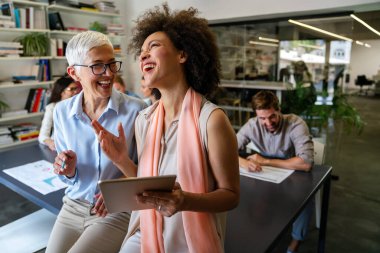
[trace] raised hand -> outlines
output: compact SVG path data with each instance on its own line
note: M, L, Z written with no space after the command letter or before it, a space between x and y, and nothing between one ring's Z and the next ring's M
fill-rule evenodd
M123 128L120 122L118 125L118 130L119 136L114 135L108 131L97 121L93 119L92 125L97 135L99 143L100 143L101 147L104 152L109 158L112 161L116 164L120 164L122 159L126 156L128 158L128 148L126 143L126 139Z

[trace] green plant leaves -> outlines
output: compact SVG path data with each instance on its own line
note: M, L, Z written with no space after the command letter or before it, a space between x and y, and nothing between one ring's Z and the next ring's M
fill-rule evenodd
M23 46L24 56L46 56L48 51L49 41L49 39L46 34L42 33L33 32L19 37L14 40L20 42Z

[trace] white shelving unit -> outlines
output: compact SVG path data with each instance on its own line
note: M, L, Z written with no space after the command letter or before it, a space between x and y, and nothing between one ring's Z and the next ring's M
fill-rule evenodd
M32 7L42 9L45 14L46 29L3 28L0 27L0 41L12 41L16 38L26 33L37 32L47 34L49 38L60 38L67 43L71 37L79 33L75 31L70 31L50 30L48 14L51 12L59 12L65 27L79 27L87 30L91 23L96 21L100 23L121 23L121 15L113 13L98 12L57 5L30 1L15 0L11 1L14 7L23 7L21 8ZM28 95L29 89L42 87L45 88L51 88L54 81L39 82L37 81L14 84L11 80L11 76L24 74L30 68L42 59L50 60L51 72L51 77L63 75L66 70L67 65L65 56L51 56L36 57L0 57L0 100L6 102L10 107L8 111L16 111L24 108ZM43 115L42 111L37 113L31 113L24 115L19 115L12 117L8 117L0 118L0 126L15 124L23 122L30 122L40 125ZM0 145L0 150L24 144L38 140L27 140L4 145ZM113 43L120 44L125 36L123 35L108 35ZM121 54L115 54L119 58L123 58Z

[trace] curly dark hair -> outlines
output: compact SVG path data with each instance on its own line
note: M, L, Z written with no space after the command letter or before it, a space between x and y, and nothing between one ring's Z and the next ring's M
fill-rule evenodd
M197 17L199 11L192 7L186 10L171 11L167 3L161 5L148 10L137 19L137 25L132 31L133 35L130 43L128 47L128 51L135 54L135 58L139 56L141 52L141 48L146 38L150 35L156 32L164 32L169 38L175 47L179 50L184 51L187 56L187 60L184 67L186 79L189 85L196 91L207 96L211 94L217 87L220 81L220 74L221 70L218 47L217 46L215 36L209 27L206 19Z

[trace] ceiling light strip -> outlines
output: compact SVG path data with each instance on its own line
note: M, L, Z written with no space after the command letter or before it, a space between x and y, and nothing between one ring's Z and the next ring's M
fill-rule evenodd
M327 31L319 28L302 23L291 19L289 19L288 22L293 23L293 24L301 26L315 31L326 34L339 39L348 41L352 42L352 39L346 37L333 33Z
M316 49L320 49L320 50L324 49L325 46L321 46L311 45L299 43L298 46L303 47Z
M360 41L358 41L357 39L356 44L363 46L364 46L364 43Z
M277 39L275 39L263 37L258 37L260 41L261 40L271 42L277 43L280 41Z
M359 18L353 14L350 15L350 16L357 21L370 30L379 36L380 36L380 32L375 29Z
M262 42L253 41L249 41L250 44L258 45L269 46L274 47L278 47L278 44L277 44Z

